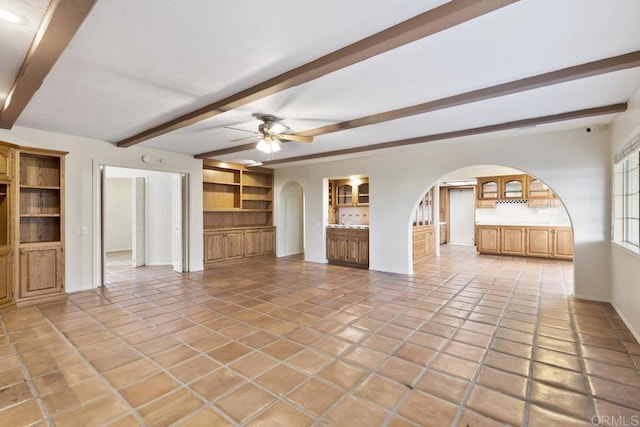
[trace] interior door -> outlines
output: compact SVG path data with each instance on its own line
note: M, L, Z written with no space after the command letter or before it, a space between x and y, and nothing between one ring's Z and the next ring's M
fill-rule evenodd
M145 208L146 204L145 189L145 178L140 177L132 178L132 267L139 267L145 265L145 255L146 249L145 245L146 235L145 231L146 221L146 215Z
M174 175L172 179L172 184L173 188L172 193L172 214L171 218L172 222L172 260L174 272L183 272L182 239L183 241L182 232L182 184L180 175Z
M459 244L474 245L475 207L474 193L473 189L467 189L463 188L457 189L451 188L449 191L449 202L450 214L449 221L449 236L451 244Z

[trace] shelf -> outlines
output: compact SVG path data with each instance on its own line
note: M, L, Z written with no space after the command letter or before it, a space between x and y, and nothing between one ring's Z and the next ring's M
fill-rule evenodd
M20 217L23 218L30 218L47 217L54 218L62 216L59 214L20 214Z
M240 184L238 183L223 182L217 181L203 181L204 184L222 185L231 186L240 186Z
M24 189L45 190L60 190L60 186L52 186L32 185L27 185L21 184L19 188Z
M223 208L219 209L206 209L202 210L206 213L209 212L242 212L243 210L239 208Z
M241 212L272 212L272 210L270 209L242 209Z
M272 189L272 186L268 185L262 185L246 184L242 184L243 187L247 187L260 188Z
M273 201L272 197L267 197L256 195L243 195L241 200L248 201L254 201L271 202Z

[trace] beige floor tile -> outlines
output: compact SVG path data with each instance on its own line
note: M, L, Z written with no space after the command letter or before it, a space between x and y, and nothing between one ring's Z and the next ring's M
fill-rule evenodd
M348 396L326 414L325 419L332 425L348 425L356 427L360 426L367 427L377 425L381 425L387 417L388 413L360 399L350 396Z
M230 367L240 372L244 375L250 378L254 378L258 376L278 364L278 362L272 358L260 352L253 352L247 356L231 364Z
M169 392L179 386L179 384L165 373L160 372L128 386L120 390L121 395L128 401L131 406L138 407Z
M329 381L346 390L350 388L360 381L365 376L366 371L354 365L340 361L335 361L322 370L322 371L317 375Z
M431 368L444 373L470 381L478 368L478 364L474 362L445 354L440 354L431 365Z
M120 388L153 374L159 372L159 369L152 363L145 359L140 359L133 362L126 364L104 373L104 377L116 388Z
M330 386L315 379L311 379L300 387L287 396L288 400L302 407L316 416L319 416L323 413L342 396L342 391L336 387Z
M232 424L219 414L210 408L206 408L197 412L193 415L177 422L175 426L186 427L191 427L214 426L219 427L232 426Z
M299 369L311 374L317 373L324 367L328 365L333 359L330 357L310 349L306 349L287 360L287 363Z
M276 394L281 396L287 393L307 379L307 376L285 365L279 365L264 374L256 379L256 382Z
M496 420L514 425L522 425L525 402L479 385L476 385L473 389L466 404L467 407L473 410Z
M180 364L172 366L169 370L170 373L184 383L190 383L196 379L209 374L216 370L221 365L208 357L203 355L198 356L190 359Z
M531 427L541 427L558 426L577 427L582 426L586 427L595 425L589 421L579 420L561 413L559 413L535 405L531 405L529 413L529 418L528 425Z
M409 390L406 386L392 380L376 374L372 374L355 389L354 393L357 395L378 405L391 410L395 405Z
M245 424L249 418L256 414L275 400L275 397L261 390L255 386L250 384L246 384L226 397L218 401L216 405L233 418L240 423Z
M184 389L180 389L148 404L139 408L138 411L140 414L149 425L168 425L188 415L202 406L203 402Z
M158 353L152 356L152 359L157 363L163 367L167 368L191 358L195 356L198 352L184 345L180 345L172 348L168 350Z
M7 426L18 426L31 424L44 419L44 415L41 410L36 400L30 400L8 408L3 408L0 412L0 425Z
M585 381L584 374L564 369L554 366L536 362L534 363L533 378L556 387L562 388L581 393L586 393Z
M465 409L462 414L457 425L459 427L503 427L505 424L484 416L476 412L469 409Z
M251 421L248 425L251 426L270 427L293 426L311 426L315 420L298 409L287 403L281 401L272 406Z
M80 427L90 425L100 425L105 424L109 421L119 417L127 413L128 409L122 401L114 396L107 395L87 404L68 411L63 412L53 417L56 426L76 426Z
M235 387L243 383L243 379L238 375L234 373L230 370L225 368L221 368L189 385L191 389L192 389L201 396L208 402L214 401L231 390Z
M235 342L231 342L208 352L207 354L213 359L218 362L223 364L227 364L231 363L240 358L246 355L252 351L251 347L246 346L242 344Z
M414 389L404 401L398 410L399 413L417 424L427 426L436 426L451 425L458 410L457 406L428 394L423 393Z
M531 397L531 402L544 408L576 418L588 421L594 415L590 399L586 395L563 389L557 388L538 382L534 382L532 386Z

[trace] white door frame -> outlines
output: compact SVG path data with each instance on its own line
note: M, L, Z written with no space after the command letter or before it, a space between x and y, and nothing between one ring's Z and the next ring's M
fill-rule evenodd
M112 167L170 173L175 173L181 175L182 196L182 271L186 272L190 271L189 257L189 238L190 222L189 218L190 212L189 205L190 201L189 197L190 189L189 173L182 170L168 169L157 169L146 167L144 165L121 162L112 162L102 161L93 159L93 186L94 192L92 225L93 233L93 258L93 283L92 288L102 287L105 283L104 278L105 255L104 238L104 222L105 214L104 210L105 184L105 167Z

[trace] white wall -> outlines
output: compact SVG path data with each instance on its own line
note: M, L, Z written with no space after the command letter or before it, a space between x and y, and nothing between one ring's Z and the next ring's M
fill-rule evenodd
M305 195L305 257L308 261L325 262L325 229L327 210L326 178L354 175L369 175L371 200L370 211L370 269L407 274L412 273L410 221L420 195L443 175L464 167L481 164L495 164L508 166L538 177L554 189L567 208L574 227L575 249L575 293L578 297L606 301L610 298L610 192L609 131L585 133L584 129L514 137L476 137L464 142L448 141L393 151L384 151L364 157L277 169L275 175L276 195L288 181L297 181L303 186ZM282 207L276 201L276 215Z
M105 187L106 199L104 224L105 234L105 248L106 252L131 250L132 246L132 207L131 178L107 178L105 181Z
M0 129L0 140L20 145L68 151L66 158L65 204L65 235L66 247L65 251L66 269L65 287L69 293L97 286L99 276L98 263L100 255L97 219L98 193L97 188L100 164L143 169L151 169L188 174L190 183L189 196L189 217L190 225L189 248L189 271L203 270L202 197L202 162L191 156L138 146L127 148L119 148L105 141L19 127L15 127L11 130ZM90 232L85 235L73 234L74 227L87 227ZM151 160L147 163L142 162L141 157L146 154Z
M612 243L611 257L612 267L612 303L634 335L640 342L640 254L622 247L616 243ZM640 89L638 89L628 103L628 110L617 117L612 126L612 137L611 152L612 158L618 149L623 146L640 133Z

